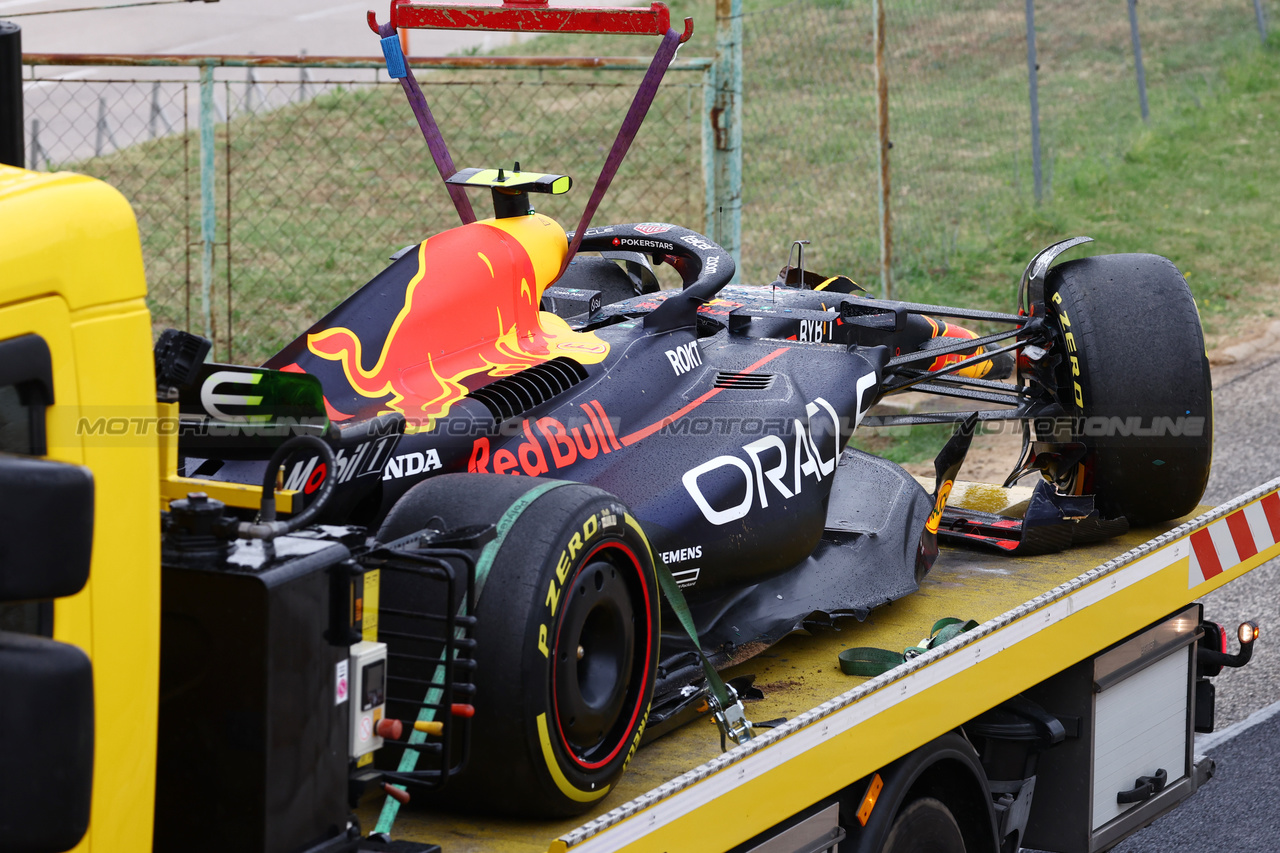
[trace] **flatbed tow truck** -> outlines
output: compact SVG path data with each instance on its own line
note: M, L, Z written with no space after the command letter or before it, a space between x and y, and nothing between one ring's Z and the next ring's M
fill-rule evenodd
M1009 793L1008 779L979 779L974 768L960 769L953 740L960 731L971 741L1009 720L983 716L1015 695L1033 696L1067 720L1073 743L1040 755L1035 794L1022 845L1044 850L1089 851L1106 849L1183 801L1212 774L1212 761L1192 754L1196 695L1185 642L1200 622L1193 602L1280 554L1280 479L1173 526L1134 530L1115 539L1057 554L1011 559L948 547L918 593L872 613L867 622L790 638L725 676L753 675L765 698L748 706L754 719L786 718L787 722L723 754L711 720L688 725L640 750L615 793L585 821L521 822L423 812L404 813L396 826L407 837L429 838L447 851L624 851L876 850L846 836L841 826L886 825L904 809L904 799L929 791L958 814L985 817L985 790ZM842 674L836 656L849 646L913 647L940 616L976 619L981 625L873 679ZM959 487L951 500L980 509L1009 499L1008 490L973 483ZM1163 770L1166 784L1139 802L1118 805L1116 794ZM1152 666L1168 668L1173 677L1160 686ZM1030 729L1018 737L1034 743L1041 735ZM987 844L969 850L1011 849Z
M705 715L640 747L617 786L583 816L557 822L480 818L400 803L399 777L371 763L386 699L385 602L378 602L379 577L401 557L360 553L362 531L271 522L262 488L178 475L177 405L158 384L136 223L126 200L104 184L67 173L46 175L0 166L0 685L0 851L217 851L278 853L585 851L1012 853L1021 847L1075 853L1105 850L1184 800L1212 776L1212 761L1194 755L1194 732L1213 730L1213 674L1248 662L1259 629L1245 622L1234 655L1225 628L1203 620L1198 599L1280 554L1280 479L1191 518L1050 555L1009 558L945 547L918 591L869 614L791 636L722 675L747 701L755 735L730 748ZM1030 490L956 483L949 505L1012 515ZM248 510L264 506L261 522L239 522L237 550L199 525L202 517L225 526L212 501ZM839 662L877 657L863 649L908 649L872 678L845 675ZM289 515L299 492L279 485L273 495L278 511ZM168 512L165 534L157 535L156 509ZM445 617L447 637L466 627Z
M922 838L938 850L1016 850L1019 845L1066 852L1104 850L1187 797L1211 775L1212 762L1194 756L1193 730L1212 727L1211 671L1247 660L1257 626L1243 625L1241 652L1229 656L1222 630L1201 620L1196 600L1280 554L1279 479L1175 526L1133 530L1121 537L1056 554L1012 559L946 547L920 591L857 621L790 637L725 676L753 675L763 698L747 704L753 719L786 718L725 753L709 719L697 720L639 749L621 783L586 818L552 822L475 818L416 808L402 810L394 834L448 851L738 851L897 850ZM161 560L154 511L202 487L232 502L253 505L254 490L176 477L172 441L108 441L73 429L77 420L100 413L172 415L171 403L156 403L141 261L132 213L117 192L84 177L0 169L0 211L6 214L0 341L7 409L3 598L47 604L7 604L6 618L52 640L0 634L0 667L5 675L0 846L7 850L140 851L154 849L181 848L156 809L157 791L193 844L200 835L198 814L221 808L217 801L169 803L162 793L173 784L156 744L185 740L181 722L159 712ZM871 679L843 675L836 656L850 647L910 648L946 615L981 623ZM957 485L954 503L991 511L1023 498L1018 489ZM254 849L285 851L346 849L301 836L261 841ZM350 705L325 701L340 736L336 775L344 775ZM43 476L51 470L92 472L93 502L68 500L84 482ZM45 574L33 580L22 544L41 529ZM57 680L82 678L91 664L90 711ZM376 824L383 798L367 793L355 813L366 828ZM942 804L964 840L951 841L928 808ZM376 633L374 596L365 595L364 639ZM84 256L110 259L91 280L79 264ZM32 224L60 218L72 225L54 235ZM47 653L61 665L30 667L31 656ZM88 559L93 567L77 581L71 563ZM49 500L63 513L50 529ZM281 490L277 500L285 512L293 495Z

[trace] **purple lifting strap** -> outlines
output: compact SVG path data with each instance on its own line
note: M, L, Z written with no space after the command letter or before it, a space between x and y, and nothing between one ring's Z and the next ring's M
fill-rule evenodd
M669 29L651 63L624 120L571 241L561 273L566 269L576 253L593 216L609 187L641 126L654 99L661 81L679 46L681 35L674 29Z
M674 29L669 29L644 76L595 185L569 247L561 274L575 255L593 216L609 187L638 132L655 97L660 84L680 44L681 34ZM441 177L446 180L456 172L442 135L410 67L406 64L406 76L400 80ZM464 224L474 222L476 217L463 187L445 185ZM390 23L379 26L379 34L385 38L395 34L395 28Z
M455 174L456 170L441 133L428 105L424 94L406 60L406 76L399 79L442 180L446 180ZM463 224L467 224L476 221L476 216L463 187L445 185ZM389 23L379 26L379 34L385 38L396 34L396 28Z

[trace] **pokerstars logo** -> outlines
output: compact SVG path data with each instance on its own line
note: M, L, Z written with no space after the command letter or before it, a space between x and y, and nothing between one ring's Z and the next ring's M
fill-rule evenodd
M645 249L657 249L666 252L673 252L676 248L675 244L666 241L625 237L621 238L614 237L611 242L614 247L631 247Z

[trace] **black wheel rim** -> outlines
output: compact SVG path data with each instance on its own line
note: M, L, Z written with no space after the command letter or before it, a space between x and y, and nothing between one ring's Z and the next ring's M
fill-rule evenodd
M647 677L648 613L637 611L640 570L629 550L619 547L603 547L589 555L567 589L554 649L552 690L561 742L576 764L590 771L615 760L633 727Z

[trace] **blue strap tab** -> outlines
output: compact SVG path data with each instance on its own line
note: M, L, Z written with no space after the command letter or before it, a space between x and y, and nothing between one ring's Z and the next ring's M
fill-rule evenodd
M394 34L381 39L381 45L385 58L389 76L394 79L399 79L407 76L406 61L398 35Z

